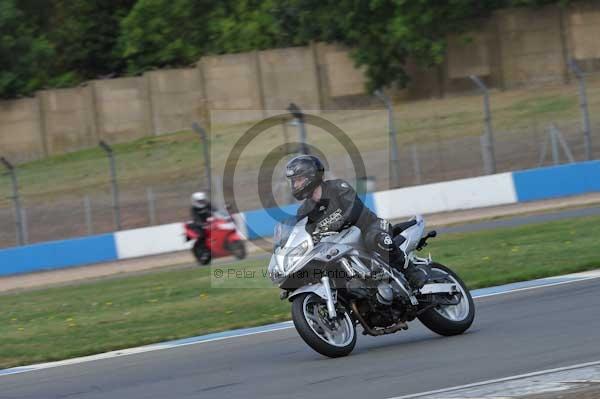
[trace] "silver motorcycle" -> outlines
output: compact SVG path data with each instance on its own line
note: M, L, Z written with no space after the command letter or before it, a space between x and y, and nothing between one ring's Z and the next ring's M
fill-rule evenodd
M424 236L425 222L421 216L416 216L410 221L393 225L393 235L403 241L400 247L407 256L405 266L410 262L428 271L429 279L421 289L412 289L402 273L389 265L384 258L364 247L360 229L354 226L322 238L316 245L306 228L307 218L294 222L283 222L276 225L274 237L274 252L271 258L268 270L271 280L282 289L280 298L292 302L292 319L298 333L309 346L321 354L330 357L347 356L353 349L356 342L356 326L360 324L365 335L379 336L408 329L407 323L417 318L428 328L438 334L446 336L461 334L469 328L474 320L475 308L470 292L459 276L446 266L433 262L430 255L426 258L418 257L415 253L427 245L427 239L437 236L435 230Z

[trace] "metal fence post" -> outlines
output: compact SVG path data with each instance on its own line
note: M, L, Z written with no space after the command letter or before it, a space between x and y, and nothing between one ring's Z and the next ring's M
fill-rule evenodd
M580 108L581 108L583 123L583 129L586 160L592 160L591 130L587 97L586 90L586 85L584 76L574 59L569 59L569 65L578 80L579 90Z
M24 239L24 243L27 244L29 243L29 239L28 230L27 225L28 227L27 217L27 213L26 208L22 207L21 210L22 231L22 232Z
M559 165L560 163L560 155L558 147L558 141L556 135L556 131L551 128L550 127L549 134L549 135L551 143L552 152L553 164L555 165Z
M304 120L304 115L301 109L294 103L290 103L287 109L294 117L298 125L299 133L299 140L301 144L300 152L305 155L310 154L307 145L306 146L307 140L307 134L305 125Z
M413 144L411 147L412 156L414 173L415 173L416 184L418 185L421 184L422 180L420 162L417 144Z
M93 233L92 219L91 210L91 203L89 195L85 195L83 200L84 204L84 210L86 229L88 235L92 235Z
M155 196L152 187L147 187L146 190L147 201L148 203L149 221L150 225L155 225L157 224L156 215Z
M115 159L113 150L105 141L100 141L99 145L106 153L109 159L111 178L113 210L114 214L115 223L117 230L121 230L122 227L121 222L120 208L119 197L119 189L117 180Z
M559 143L563 150L569 162L574 164L575 160L571 151L559 128L553 123L550 126L550 130L553 135L554 139Z
M492 131L491 115L489 99L489 91L487 87L481 79L475 75L471 75L470 78L477 86L483 94L485 131L481 141L482 147L482 153L484 164L484 174L491 174L496 173L496 163L494 150L493 129Z
M0 161L4 166L7 170L10 176L12 184L12 192L13 194L11 198L13 202L15 210L15 219L17 231L17 239L18 245L23 245L26 243L25 228L23 217L22 209L19 192L18 183L14 166L4 157L0 157Z
M203 147L204 160L205 166L205 172L207 189L208 193L208 197L212 199L211 195L212 193L212 178L210 160L209 141L205 129L201 127L198 123L194 122L192 125L192 129L200 135Z
M390 141L390 179L392 183L392 187L397 187L400 185L399 162L397 139L393 116L393 105L391 101L382 91L378 89L374 93L385 105L388 115L389 143Z

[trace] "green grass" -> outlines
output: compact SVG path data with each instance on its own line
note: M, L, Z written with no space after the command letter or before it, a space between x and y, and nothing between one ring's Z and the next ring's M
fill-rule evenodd
M83 284L4 295L0 296L0 368L79 356L224 330L265 324L289 319L289 303L279 301L277 289L261 277L266 261L260 260L218 267L228 274L230 269L256 271L256 279L231 278L218 280L211 276L215 269L203 268L179 270L93 282ZM487 286L591 269L600 267L600 216L466 234L448 234L432 240L425 252L430 251L435 259L455 269L473 289ZM224 286L266 287L262 288L215 288Z
M162 136L142 138L129 143L113 144L119 180L123 187L159 184L179 179L197 179L202 172L202 147L197 134L190 132L181 132ZM18 165L17 172L21 194L27 198L40 197L50 200L66 196L79 196L99 188L108 190L110 180L108 156L99 148L92 148ZM9 204L8 194L10 186L7 176L0 175L0 206Z

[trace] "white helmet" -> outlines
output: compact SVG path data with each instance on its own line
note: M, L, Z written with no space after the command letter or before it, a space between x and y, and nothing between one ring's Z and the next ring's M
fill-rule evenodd
M208 202L208 200L207 196L205 192L196 192L192 194L191 198L191 202L192 206L199 208L201 208L207 206Z

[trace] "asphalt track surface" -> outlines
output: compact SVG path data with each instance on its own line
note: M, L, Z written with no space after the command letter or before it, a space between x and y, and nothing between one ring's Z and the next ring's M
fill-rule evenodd
M350 356L338 359L325 358L312 351L299 337L294 329L289 329L204 343L182 347L40 370L0 377L0 399L45 398L79 398L83 399L116 398L144 399L157 398L336 398L343 399L366 398L373 399L394 397L575 364L600 360L600 278L590 280L475 299L477 311L475 323L467 333L454 337L439 337L417 322L411 323L408 331L381 337L359 336L356 348Z

